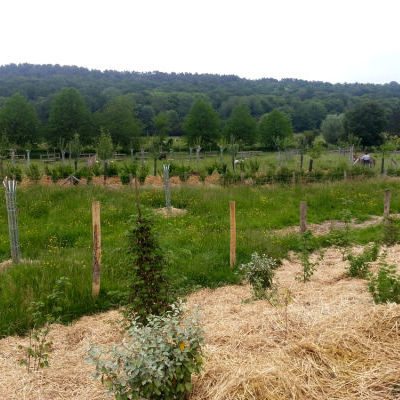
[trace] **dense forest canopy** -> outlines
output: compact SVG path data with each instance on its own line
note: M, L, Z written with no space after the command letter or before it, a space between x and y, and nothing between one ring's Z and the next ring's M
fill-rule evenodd
M157 127L162 125L165 133L171 135L183 135L186 118L196 100L207 101L217 113L220 120L220 130L235 130L229 121L233 111L239 105L245 105L256 122L260 121L262 116L276 109L290 117L294 133L320 129L322 121L329 115L342 114L364 102L375 101L384 111L384 129L395 134L400 130L400 85L395 82L382 85L351 83L340 84L292 79L277 80L270 78L251 80L231 75L150 72L146 73L90 70L76 66L13 64L0 67L0 112L10 98L17 93L22 96L35 111L39 120L39 126L32 129L30 135L36 134L49 142L56 143L64 128L69 139L76 130L87 143L99 136L100 129L105 123L115 142L128 146L130 130L133 135L152 135L157 133ZM76 122L70 121L68 128L59 114L65 105L59 98L76 105ZM74 92L59 94L65 88L74 88ZM0 122L0 130L8 127ZM24 136L19 132L18 144ZM246 116L246 110L242 108L242 114ZM13 98L14 103L21 99ZM250 138L247 143L255 142Z

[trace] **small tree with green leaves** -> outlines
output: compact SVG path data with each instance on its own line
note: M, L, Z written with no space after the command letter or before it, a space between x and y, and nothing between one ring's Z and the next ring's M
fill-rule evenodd
M37 371L41 368L49 366L49 354L52 349L52 342L48 340L48 335L50 331L50 324L60 322L61 316L65 311L64 306L67 288L72 285L68 277L62 277L57 280L51 293L42 300L36 301L31 303L32 321L33 326L29 333L29 347L18 346L25 351L25 357L20 360L20 364L26 366L28 372Z
M231 156L232 168L234 171L235 169L235 160L239 150L239 145L234 136L231 136L229 140L228 148L228 152L229 152Z
M385 155L386 155L393 152L394 151L398 148L399 148L400 143L400 139L396 136L391 136L386 133L382 133L383 142L379 147L382 156L381 165L381 173L384 174L385 170Z
M304 283L310 280L310 279L324 257L324 252L320 251L317 257L316 261L312 262L310 258L312 254L313 250L312 236L312 232L308 230L301 235L298 257L301 263L303 268L302 273L294 278Z
M74 133L72 140L69 143L69 148L72 159L73 157L74 163L74 167L75 173L78 169L78 162L81 152L82 146L80 140L80 136L78 133Z
M309 171L310 172L312 172L313 166L313 161L321 157L323 149L323 146L321 142L314 141L314 143L309 147L307 151L309 156L310 156Z
M112 140L111 135L107 132L101 129L101 133L99 139L97 148L97 152L99 159L103 161L104 177L104 182L106 182L107 176L107 164L110 159L113 155L114 146Z
M129 258L130 262L129 275L129 289L128 304L124 313L128 321L135 318L142 323L146 324L148 315L161 315L170 309L170 305L173 299L165 273L167 263L161 249L155 236L153 224L150 215L144 215L138 206L138 214L128 234L129 246Z
M10 146L10 145L6 131L3 131L3 132L0 138L0 176L1 180L5 176L4 171L3 160L7 158Z

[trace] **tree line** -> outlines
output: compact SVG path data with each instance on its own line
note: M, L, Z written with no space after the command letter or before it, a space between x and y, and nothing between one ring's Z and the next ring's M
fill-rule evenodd
M233 140L246 146L258 145L268 149L281 149L292 145L294 133L303 133L303 139L296 135L297 141L309 141L321 131L326 141L333 144L358 140L364 146L379 145L382 140L381 132L386 131L396 135L400 129L400 85L394 82L384 85L360 84L334 84L288 79L279 80L271 79L249 80L236 77L205 74L177 74L104 71L91 71L84 68L23 64L0 67L0 132L13 145L19 147L34 147L44 143L54 146L70 142L77 133L83 144L92 145L96 144L102 130L108 132L114 143L125 149L133 148L137 150L143 137L150 136L161 142L167 136L187 136L188 146L211 145Z

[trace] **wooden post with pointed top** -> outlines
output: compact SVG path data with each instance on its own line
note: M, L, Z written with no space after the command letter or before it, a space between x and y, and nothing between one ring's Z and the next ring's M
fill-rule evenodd
M232 269L235 266L236 262L236 226L235 205L235 201L230 201L230 265Z
M93 263L92 286L92 296L98 296L100 291L101 260L101 236L100 213L100 202L95 200L92 204L92 216L93 238Z
M384 218L388 218L390 214L390 203L391 193L390 189L385 189L384 198Z
M300 204L300 233L305 233L307 229L306 221L307 217L307 202L305 201L301 201Z

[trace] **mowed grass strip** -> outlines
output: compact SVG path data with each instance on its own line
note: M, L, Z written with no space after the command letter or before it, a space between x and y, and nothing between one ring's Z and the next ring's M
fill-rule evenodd
M86 187L69 188L34 186L19 189L17 198L19 213L20 239L23 258L38 261L8 268L0 272L0 336L24 333L31 324L30 303L46 297L52 290L57 279L65 275L73 282L66 294L63 306L63 321L67 322L79 316L111 308L121 303L126 287L129 264L126 250L127 240L126 233L130 225L130 219L137 214L135 190L127 187L115 190L90 185ZM371 215L382 215L384 188L392 189L391 211L396 214L400 209L400 197L397 192L398 183L393 180L363 180L290 187L286 186L255 187L251 186L215 187L199 186L193 187L185 186L172 188L172 206L188 210L185 215L169 218L154 216L155 225L161 245L170 263L168 272L173 286L183 294L200 287L214 287L238 282L238 276L229 266L229 200L236 200L237 230L237 264L248 261L252 252L267 253L277 258L285 257L288 251L298 249L297 235L279 236L273 234L273 230L298 224L300 200L308 201L308 221L316 223L331 219L342 219L344 209L349 209L353 217L364 220ZM91 203L95 200L101 201L102 247L101 295L94 300L91 296L92 244L91 217ZM4 193L0 192L0 261L10 259L7 219ZM159 189L140 190L140 201L143 208L152 209L164 207L164 192ZM352 235L354 240L363 242L380 235L380 227L372 227ZM317 238L314 247L328 244L327 238Z

